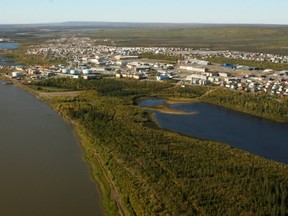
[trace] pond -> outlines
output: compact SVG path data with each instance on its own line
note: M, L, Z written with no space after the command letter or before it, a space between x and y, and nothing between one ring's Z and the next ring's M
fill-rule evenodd
M158 112L155 112L156 119L162 128L168 129L188 135L204 139L219 141L227 144L233 147L238 148L263 157L269 159L288 164L288 124L279 123L244 114L217 106L205 103L190 103L188 104L176 104L170 105L170 108L183 111L196 113L198 114L184 115L178 114L176 115ZM162 99L158 101L147 99L138 105L149 104L149 106L158 105L163 102Z

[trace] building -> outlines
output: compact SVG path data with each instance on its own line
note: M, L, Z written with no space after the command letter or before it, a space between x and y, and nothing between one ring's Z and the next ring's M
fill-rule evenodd
M96 79L96 75L94 74L85 74L87 75L83 75L83 79L88 80L95 80Z
M193 64L204 65L211 65L211 62L202 60L194 59L189 59L188 62Z
M202 72L203 73L208 71L208 69L207 68L197 67L190 66L186 65L183 65L179 67L179 69L191 71L196 72Z
M114 57L116 58L114 59L119 60L124 60L137 59L140 57L138 56L125 56L119 55Z
M18 78L22 76L23 74L21 72L15 71L16 72L12 72L11 75L12 78Z
M222 64L221 67L229 69L235 69L238 67L236 65L232 64Z

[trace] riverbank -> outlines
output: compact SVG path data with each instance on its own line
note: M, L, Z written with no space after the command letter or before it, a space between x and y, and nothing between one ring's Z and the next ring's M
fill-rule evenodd
M260 93L250 93L230 90L223 88L218 88L202 96L199 100L206 103L212 104L229 109L236 111L265 119L283 123L288 122L288 101L287 97L280 97L278 96Z
M62 115L64 114L57 107L53 106L53 101L59 98L73 99L81 94L81 91L75 91L53 92L44 92L38 91L27 86L16 80L13 80L13 84L27 92L35 96L35 97L48 105L61 116L63 120L72 126L75 136L78 140L84 152L83 159L88 165L90 169L91 178L92 177L96 187L100 190L101 194L102 204L105 210L106 215L129 215L126 209L122 203L119 197L119 193L117 189L112 180L113 177L108 173L104 166L103 162L97 152L91 147L91 142L93 142L89 136L82 130L81 125L74 121L66 115ZM10 81L12 80L4 76L6 81Z
M104 176L99 170L99 165L110 176L110 180L116 186L118 197L126 208L129 215L211 215L216 213L223 215L260 214L278 215L287 213L286 204L288 183L287 166L282 164L263 159L256 156L221 143L187 137L170 131L158 130L146 126L149 120L144 113L145 107L135 107L132 100L135 93L135 86L128 81L109 80L110 84L115 86L120 82L125 84L125 93L121 87L111 89L106 80L95 81L93 88L84 92L78 96L69 98L55 97L50 101L52 107L72 121L87 140L86 144L85 160L88 160L95 175ZM111 196L110 187L107 182L107 196ZM151 91L151 87L144 84L142 88ZM136 87L141 88L141 83ZM115 215L119 214L117 209ZM101 162L97 161L98 156ZM280 202L276 200L284 200Z
M82 151L79 144L72 133L72 128L55 112L44 103L35 98L34 96L13 85L4 85L0 84L0 98L1 110L0 114L1 142L0 146L1 152L1 189L0 199L2 204L1 215L20 215L27 216L35 214L40 215L53 215L57 216L64 215L78 215L82 213L86 215L103 215L97 190L94 183L91 179L88 166L84 163ZM17 134L13 133L17 130Z
M82 102L66 104L60 101L62 111L80 123L86 136L91 137L91 142L90 156L92 161L96 156L92 154L95 150L105 162L104 166L113 176L113 180L124 195L125 205L131 206L136 214L164 215L168 212L173 212L173 215L179 215L180 204L186 213L198 212L194 214L204 213L209 214L216 211L209 201L211 199L216 199L218 204L225 205L225 212L242 214L245 210L237 210L232 197L237 197L241 196L250 201L236 200L248 210L253 209L258 212L262 211L260 206L261 200L266 198L266 194L259 195L260 191L265 190L259 183L262 178L267 178L269 182L273 181L269 176L273 173L287 179L286 166L262 159L258 157L216 142L205 141L179 135L168 131L149 129L142 126L143 119L142 108L131 107L121 103L121 99L112 97L98 96L92 92L86 95L81 95L83 101L89 99L89 104ZM177 193L186 194L188 201L178 196ZM207 197L207 201L197 198L198 194ZM251 186L255 191L247 191L247 185ZM212 194L208 188L217 188ZM224 213L224 207L216 210ZM267 205L277 205L274 201ZM198 202L202 202L193 206L189 205ZM171 197L177 197L178 203ZM162 209L157 203L163 203ZM287 184L287 180L283 180L283 184ZM113 109L117 107L116 115ZM257 199L256 203L250 199ZM229 201L231 205L226 205Z

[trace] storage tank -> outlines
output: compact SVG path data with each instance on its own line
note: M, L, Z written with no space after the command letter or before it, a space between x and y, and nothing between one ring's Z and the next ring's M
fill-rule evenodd
M93 72L93 70L89 69L85 69L81 72L84 74L92 74Z
M19 72L12 72L12 77L20 77L21 75L21 73Z
M70 69L70 74L71 74L75 75L80 74L78 70L72 69L71 71Z
M71 71L69 69L63 69L61 70L62 72L63 73L67 74Z

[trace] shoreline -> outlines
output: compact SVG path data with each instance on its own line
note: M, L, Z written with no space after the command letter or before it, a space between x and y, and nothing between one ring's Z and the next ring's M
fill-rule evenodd
M82 129L79 123L74 124L70 119L66 117L68 121L73 127L73 128L76 133L80 138L82 140L80 144L84 151L84 156L85 156L84 160L89 166L91 170L91 175L96 183L98 183L101 190L101 196L103 192L110 200L113 204L117 206L117 215L126 215L126 210L122 211L122 205L119 206L115 199L119 200L121 204L122 197L123 199L123 194L116 192L121 189L116 187L113 181L113 176L110 172L105 169L105 165L103 164L103 160L101 160L101 148L103 147L97 145L98 142L102 142L100 140L96 140L96 149L90 140L93 138L87 133ZM244 156L247 155L252 158L256 158L254 159L264 164L267 164L267 166L272 163L278 166L281 164L285 166L284 164L266 159L264 159L256 155L249 153L245 152L242 150L237 149L235 151ZM157 120L156 123L152 112L147 112L150 118L146 123L153 127L157 127ZM51 108L57 112L62 118L65 118L65 115L63 116L56 107L50 106L53 104L48 104ZM170 104L178 104L181 102L176 100L172 100L167 102L166 106ZM168 130L159 127L156 129L172 132L186 137L185 135L178 133L174 131ZM187 136L187 137L202 141L198 137ZM232 148L225 143L225 148L230 149ZM103 177L103 181L99 181L99 177ZM106 203L102 205L107 207L108 209L109 207ZM44 100L46 104L45 99L38 98L42 101ZM191 101L188 102L186 101L182 103L191 103ZM105 202L104 198L101 203ZM144 111L146 107L142 107ZM217 142L214 141L212 142L219 143L221 142ZM123 207L129 212L127 208ZM115 189L115 194L113 189Z
M75 96L75 91L70 91L73 93L69 95L69 92L56 92L59 94L52 94L55 92L47 93L43 92L41 96L41 92L32 89L17 81L5 76L0 75L0 80L8 81L12 81L15 86L19 88L36 97L37 99L46 104L55 112L59 115L59 116L65 123L69 124L72 130L73 135L81 148L82 154L82 160L88 167L89 172L89 176L95 185L95 186L99 192L101 205L104 215L110 215L106 213L113 208L114 203L117 207L117 211L119 215L127 215L127 210L121 202L119 198L118 200L113 199L119 196L116 190L116 188L111 179L106 171L102 161L98 155L96 158L98 166L97 166L95 175L95 169L93 169L93 164L95 167L95 163L89 163L88 154L90 149L85 144L87 138L90 138L82 133L80 126L75 123L70 119L65 116L54 107L53 107L49 101L51 99L54 97L70 97ZM96 175L98 173L102 174L102 176ZM6 79L2 79L3 76ZM111 200L113 202L111 205Z
M192 101L178 100L167 99L163 98L158 98L163 100L166 101L162 104L154 106L142 106L138 105L139 102L143 100L150 99L156 99L159 97L149 97L143 96L145 97L141 97L135 98L133 100L134 104L147 110L156 111L160 112L161 113L179 115L193 115L197 114L197 112L193 112L183 111L171 108L170 105L177 104L183 104L192 103Z

